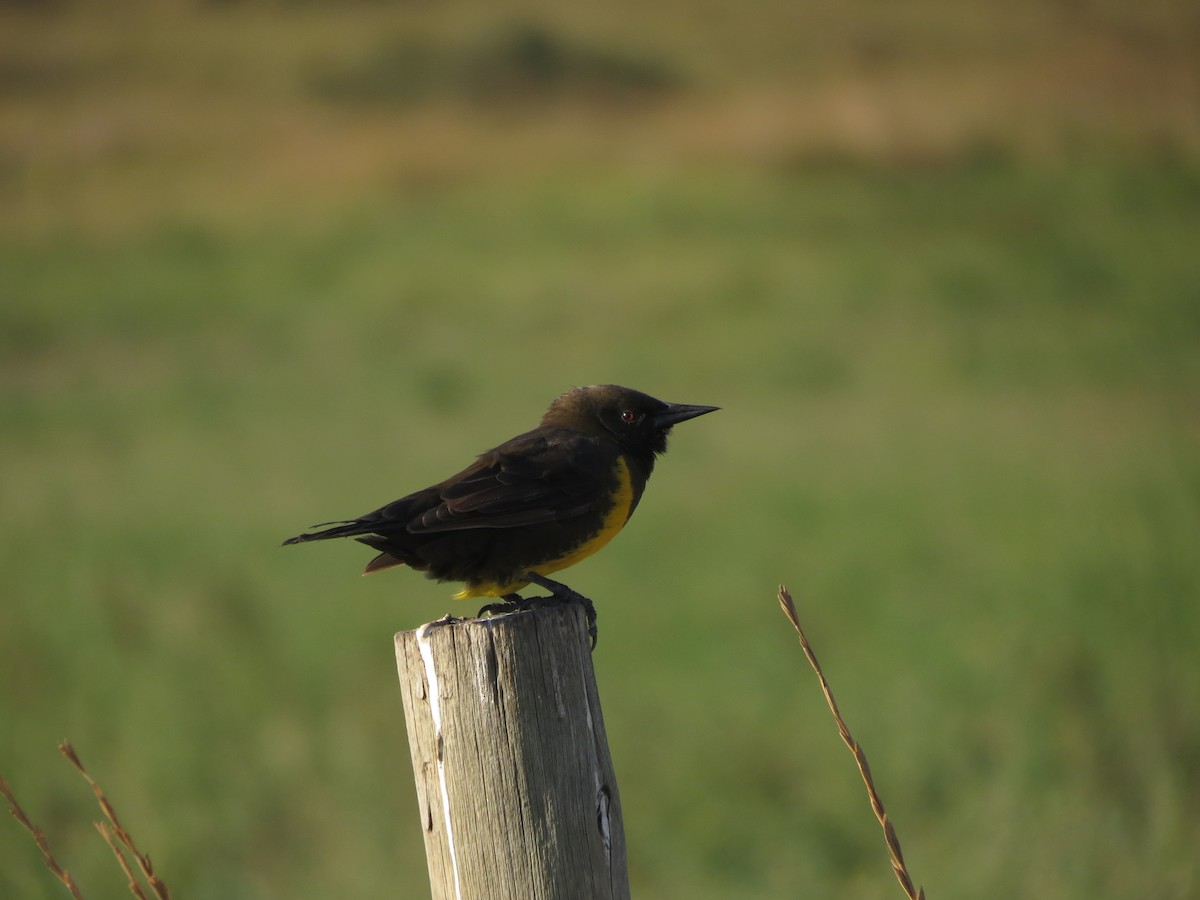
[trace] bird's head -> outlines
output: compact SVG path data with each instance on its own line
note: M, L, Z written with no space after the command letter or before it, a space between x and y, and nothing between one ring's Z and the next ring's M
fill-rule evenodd
M580 429L609 435L625 450L652 462L654 455L666 452L668 433L675 424L714 411L720 407L670 403L662 401L641 392L616 385L594 385L575 388L563 394L555 400L543 418L542 424Z

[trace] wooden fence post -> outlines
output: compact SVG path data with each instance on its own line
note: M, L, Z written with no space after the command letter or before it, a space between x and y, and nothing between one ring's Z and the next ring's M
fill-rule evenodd
M441 620L395 636L396 653L433 899L442 900L629 900L629 887L621 807L607 743L582 609L575 604L474 620Z

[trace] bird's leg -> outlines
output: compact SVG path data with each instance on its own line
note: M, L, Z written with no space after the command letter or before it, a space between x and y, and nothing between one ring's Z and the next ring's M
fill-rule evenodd
M587 630L593 651L598 640L597 615L593 602L588 598L561 583L531 571L524 576L530 581L550 591L553 598L561 603L578 603L584 607L587 623Z
M555 581L535 572L532 571L525 573L524 577L531 582L551 591L552 596L564 602L573 602L587 604L592 601L560 582Z

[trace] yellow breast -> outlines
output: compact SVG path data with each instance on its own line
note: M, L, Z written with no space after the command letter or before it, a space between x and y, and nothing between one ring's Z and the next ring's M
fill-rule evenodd
M607 545L623 527L631 515L634 498L632 482L627 465L622 458L618 458L616 468L617 488L614 495L612 507L605 516L600 529L562 557L530 566L530 570L541 575L548 575L574 565ZM454 595L454 599L468 599L474 597L497 597L518 591L529 584L525 579L501 584L495 582L468 584L460 591Z

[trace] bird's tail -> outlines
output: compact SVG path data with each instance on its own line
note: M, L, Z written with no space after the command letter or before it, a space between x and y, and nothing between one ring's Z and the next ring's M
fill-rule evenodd
M307 532L285 540L282 545L296 544L310 541L352 536L363 534L370 530L369 526L365 526L361 519L321 523L311 527L315 529L319 528L324 530ZM326 528L325 526L335 526Z
M400 557L397 547L381 536L371 534L355 537L358 541L379 551L379 554L368 563L362 574L366 575L378 571L396 566L407 564L405 559Z
M311 541L345 537L354 537L361 542L381 552L367 566L363 574L368 574L383 569L406 564L405 560L396 555L396 548L389 546L387 539L373 533L372 525L362 519L337 522L328 522L313 526L322 530L301 534L283 541L283 546Z

